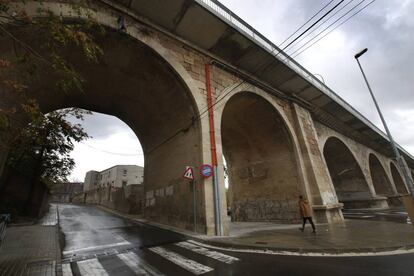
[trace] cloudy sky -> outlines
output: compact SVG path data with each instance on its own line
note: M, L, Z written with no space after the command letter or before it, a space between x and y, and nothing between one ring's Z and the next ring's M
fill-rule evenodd
M380 128L383 129L354 57L355 53L364 48L370 49L360 60L396 141L414 155L414 72L414 0L376 0L372 4L304 52L295 58L301 64L311 72L322 76L326 84ZM72 155L75 159L77 165L70 179L82 181L87 170L102 170L116 164L134 164L143 165L143 156L139 142L131 130L122 121L110 116L96 114L87 118L84 123L85 129L94 137L77 145ZM330 1L322 0L220 0L228 7L256 29L278 45ZM362 1L360 5L341 20L344 20L373 0L345 0L342 4L343 10L292 49L286 49L289 55L340 16ZM335 0L328 7L332 7L341 0ZM329 29L320 35L327 33Z

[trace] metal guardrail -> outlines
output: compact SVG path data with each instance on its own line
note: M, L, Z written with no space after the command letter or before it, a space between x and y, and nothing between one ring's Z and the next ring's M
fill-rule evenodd
M364 116L350 105L343 99L306 69L259 32L231 11L217 0L194 0L199 4L217 16L222 20L233 27L237 30L242 33L248 38L267 51L280 61L287 65L291 69L300 75L322 92L340 105L355 116L360 120L371 128L389 142L387 135ZM414 160L414 157L398 145L402 151Z

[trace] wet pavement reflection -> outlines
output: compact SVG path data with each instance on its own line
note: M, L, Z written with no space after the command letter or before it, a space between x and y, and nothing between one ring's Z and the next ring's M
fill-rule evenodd
M411 275L414 270L413 254L367 257L324 257L290 256L237 252L218 248L213 248L193 240L187 240L185 236L172 232L121 218L93 206L82 206L67 204L59 204L59 218L61 230L64 236L65 244L63 251L62 271L64 275L193 275L331 275Z

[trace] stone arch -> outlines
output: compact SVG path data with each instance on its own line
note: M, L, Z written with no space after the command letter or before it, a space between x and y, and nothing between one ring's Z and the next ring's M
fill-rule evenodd
M377 156L373 153L369 153L368 159L369 165L370 174L376 194L378 195L387 196L394 195L395 193L391 182L383 166Z
M336 137L332 136L327 138L323 148L323 153L331 179L335 189L339 202L344 203L345 208L351 208L356 207L354 203L363 200L367 199L372 197L368 183L364 175L360 165L352 152L342 140Z
M145 218L183 228L193 229L192 193L182 178L182 172L186 165L202 163L203 156L202 145L202 126L199 120L194 120L198 115L202 104L197 85L173 54L156 40L131 27L131 31L126 35L116 31L116 16L100 12L97 21L109 27L105 36L98 39L106 54L100 64L88 64L80 57L70 51L66 53L87 81L84 93L76 92L68 94L55 92L48 79L39 79L31 88L33 97L38 99L41 109L45 112L72 106L116 116L130 126L141 142L145 156L145 189L149 197L144 210ZM199 205L197 216L200 233L207 231L207 212L213 212L205 209L203 189L199 189L197 194ZM13 47L0 39L0 53L8 55ZM36 41L33 34L23 30L20 34ZM167 187L172 194L166 196L161 190L166 191ZM44 3L52 7L54 3ZM54 8L61 10L60 4Z
M392 160L390 163L390 168L394 184L398 193L401 194L407 194L408 192L404 181L399 169L397 167Z
M231 205L234 220L239 221L293 221L298 219L297 198L301 191L297 155L294 138L283 115L273 103L256 91L255 92L238 90L234 92L227 100L223 109L215 113L220 116L222 145L222 149L227 163L230 181Z

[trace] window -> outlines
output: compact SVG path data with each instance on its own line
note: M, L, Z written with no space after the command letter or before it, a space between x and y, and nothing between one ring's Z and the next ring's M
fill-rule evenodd
M127 170L125 168L123 171L123 175L126 176L127 174Z
M122 187L125 187L127 185L127 181L122 181Z

